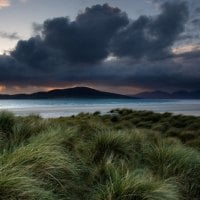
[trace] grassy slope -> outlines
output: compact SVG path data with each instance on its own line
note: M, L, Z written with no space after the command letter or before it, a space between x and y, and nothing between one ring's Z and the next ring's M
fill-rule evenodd
M113 110L110 114L101 116L98 112L91 114L80 114L76 116L54 119L43 119L37 116L21 117L16 117L12 114L6 112L0 113L0 200L34 200L38 199L55 200L63 200L67 199L76 200L80 199L101 200L185 200L196 200L200 198L200 118L187 116L173 116L169 113L161 114L157 114L152 112L124 110Z

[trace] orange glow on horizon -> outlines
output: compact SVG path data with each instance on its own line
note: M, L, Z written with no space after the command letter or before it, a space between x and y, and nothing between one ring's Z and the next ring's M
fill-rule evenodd
M10 86L0 85L0 93L3 94L18 94L22 93L29 94L37 92L47 91L46 92L57 89L62 89L78 87L87 87L92 88L97 90L109 92L122 94L127 95L136 94L145 91L149 90L147 89L138 87L128 86L104 86L100 85L84 84L66 84L68 85L58 86Z
M0 9L6 7L10 6L10 0L0 0Z
M6 90L6 86L2 85L0 85L0 92L4 92Z
M18 94L22 94L20 93L29 94L39 92L46 92L57 89L63 89L77 87L82 85L76 84L78 85L72 84L66 84L68 85L58 86L20 86L16 85L14 86L10 86L0 85L0 93L3 94L11 94L9 95ZM86 87L89 87L85 85L83 85Z
M12 86L0 85L0 92L3 94L19 94L23 93L25 94L29 94L37 92L49 91L58 89L62 89L78 87L85 87L92 88L98 90L109 92L125 94L132 94L145 90L143 89L138 87L120 86L115 86L97 85L89 83L84 83L86 84L80 83L76 83L78 84L66 84L54 86L24 86L16 85Z
M61 89L72 88L81 86L79 85L72 85L70 84L68 85L63 86L59 87L53 86L48 87L48 86L43 89L45 91L49 91L57 89ZM86 87L87 87L87 86L86 85Z

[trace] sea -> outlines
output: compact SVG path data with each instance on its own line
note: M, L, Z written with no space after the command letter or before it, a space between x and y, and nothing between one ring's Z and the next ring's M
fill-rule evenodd
M180 114L187 115L200 116L200 100L180 100L172 99L174 100L164 99L53 99L37 100L0 100L0 111L10 111L14 113L19 116L26 116L31 114L35 114L45 118L53 118L76 115L82 112L87 113L92 113L96 111L100 111L103 115L113 109L120 108L120 109L125 108L136 110L141 110L141 111L145 110L157 112L159 113L170 112L174 114Z

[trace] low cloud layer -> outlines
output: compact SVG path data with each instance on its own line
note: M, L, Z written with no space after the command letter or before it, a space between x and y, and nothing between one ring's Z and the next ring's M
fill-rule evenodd
M17 40L21 39L19 35L17 35L19 34L15 32L13 33L9 33L4 31L0 31L0 36L1 38L5 38L11 40Z
M200 89L200 70L197 64L199 62L200 54L199 50L178 54L174 54L172 50L173 46L183 33L184 29L189 17L189 11L186 3L180 1L174 2L175 1L162 4L160 10L160 14L156 16L141 16L135 20L130 19L126 13L117 8L112 7L107 4L101 5L94 5L78 15L74 21L66 17L55 18L46 20L42 25L34 25L36 35L27 40L19 40L14 50L10 52L10 55L4 55L0 56L0 85L13 86L46 86L59 87L68 84L86 84L106 86L140 87L148 89L162 89L166 90L187 89Z
M184 29L184 26L188 18L188 11L187 7L185 3L169 3L165 2L161 7L161 14L155 17L151 17L143 16L140 17L123 30L119 32L113 41L113 50L115 55L120 57L129 56L127 57L139 58L146 57L154 59L161 58L166 55L170 54L170 49L176 40L180 33L182 33Z

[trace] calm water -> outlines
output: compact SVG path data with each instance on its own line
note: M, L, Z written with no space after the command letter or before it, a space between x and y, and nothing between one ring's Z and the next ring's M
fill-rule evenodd
M130 108L136 110L151 110L157 112L171 112L176 114L193 115L200 116L200 100L140 100L142 99L136 100L116 100L110 99L102 100L87 99L89 100L83 99L60 99L58 100L0 100L0 110L6 110L14 112L17 115L21 115L38 114L44 117L53 117L68 116L77 114L81 112L91 112L100 111L103 113L105 113L112 109L117 108Z

